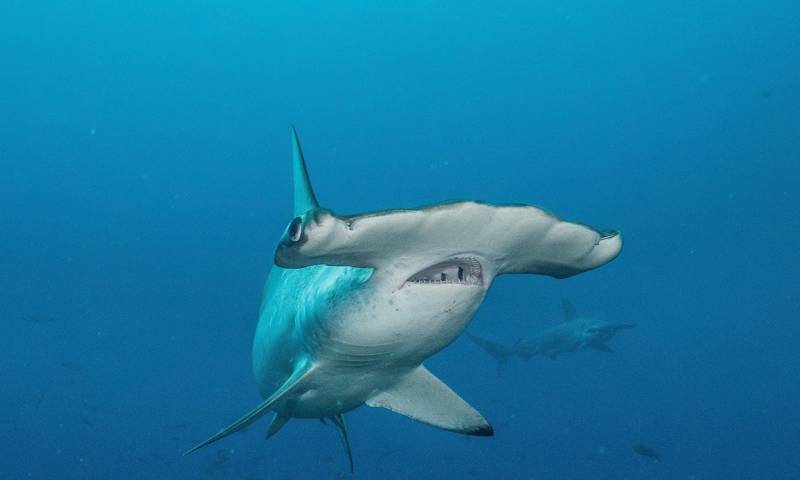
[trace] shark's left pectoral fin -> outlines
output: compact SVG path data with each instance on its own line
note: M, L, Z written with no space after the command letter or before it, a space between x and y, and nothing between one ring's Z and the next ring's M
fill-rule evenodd
M271 395L256 407L238 420L211 437L184 453L185 456L197 450L245 428L271 410L275 403L288 393L298 388L302 387L303 382L314 370L313 364L308 362L296 369L294 373ZM282 425L282 423L276 426L274 434Z
M420 365L392 387L375 395L365 403L372 407L381 407L435 427L468 435L489 436L493 435L493 429L484 417L462 399L451 389L427 370L424 366Z

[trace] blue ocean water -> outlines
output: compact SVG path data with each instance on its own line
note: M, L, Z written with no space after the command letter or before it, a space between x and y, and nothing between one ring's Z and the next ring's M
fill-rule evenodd
M492 421L495 437L472 438L437 430L382 410L361 408L347 415L358 478L645 479L800 479L800 324L800 248L800 5L791 1L555 2L176 2L87 2L3 0L0 6L0 305L1 309L0 478L261 479L350 478L336 431L315 421L295 421L265 443L266 421L186 458L180 454L259 402L249 360L260 294L278 238L291 216L289 124L298 127L320 203L340 213L421 205L456 198L537 204L567 219L622 230L626 243L620 258L600 269L565 280L528 276L499 277L469 331L510 344L560 322L562 296L588 316L639 325L612 340L615 355L587 351L512 363L501 378L492 359L463 337L427 362L428 367ZM631 450L640 442L663 456L658 464Z

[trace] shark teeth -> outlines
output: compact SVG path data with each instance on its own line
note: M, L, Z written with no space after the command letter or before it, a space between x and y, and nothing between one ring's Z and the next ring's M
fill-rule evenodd
M432 280L410 280L411 283L426 284L465 284L468 282L458 281L454 281L446 280L448 281Z
M476 258L470 257L457 257L433 265L417 273L408 279L406 283L411 283L421 285L453 285L476 286L482 285L482 268L480 263Z

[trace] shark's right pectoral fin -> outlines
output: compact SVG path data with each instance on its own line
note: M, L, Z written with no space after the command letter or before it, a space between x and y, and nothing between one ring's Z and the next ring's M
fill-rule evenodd
M377 394L368 400L366 404L372 407L381 407L435 427L468 435L489 436L493 435L493 430L491 426L483 416L468 404L446 385L427 370L424 366L420 365L392 387Z
M313 363L307 362L298 367L290 377L270 396L258 405L258 406L230 425L196 446L184 453L185 456L224 437L241 430L257 420L272 409L276 403L288 393L302 387L304 382L314 370ZM279 416L271 427L269 436L277 432L285 423Z

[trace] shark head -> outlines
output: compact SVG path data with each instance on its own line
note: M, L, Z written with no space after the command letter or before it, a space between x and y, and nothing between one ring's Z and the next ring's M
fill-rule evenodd
M295 216L287 225L275 253L275 264L283 268L295 269L320 265L372 268L374 272L370 281L387 287L379 297L388 298L392 306L389 313L382 313L382 334L392 338L428 339L414 347L413 359L423 358L441 349L460 335L484 298L495 276L514 273L540 274L563 278L604 265L618 255L622 246L621 236L615 231L600 232L584 225L564 221L537 207L526 205L495 205L471 200L442 203L413 209L386 210L355 215L340 215L319 206L312 188L299 142L295 133L292 141L295 178ZM387 341L384 337L373 339L377 344Z
M564 221L537 207L526 205L495 205L474 201L447 202L413 209L388 210L354 215L338 216L331 211L320 207L312 190L301 149L295 133L293 139L295 182L295 217L288 223L275 254L275 264L284 268L301 268L314 265L369 267L381 272L394 274L398 289L407 284L424 285L431 287L456 286L465 288L488 287L496 275L511 273L541 274L562 279L606 264L618 255L622 246L622 236L616 231L600 232L584 225Z
M297 215L287 226L275 256L276 265L286 268L299 268L319 264L390 269L408 275L404 281L434 285L459 284L467 287L488 284L497 275L508 273L531 273L563 278L603 265L618 255L622 245L621 236L615 231L599 232L583 225L563 221L539 208L523 205L494 205L473 201L444 203L416 209L384 211L340 217L327 209L316 208Z
M583 344L587 346L604 346L605 343L612 339L619 330L632 328L636 325L623 323L613 324L599 320L586 318L582 318L575 321L579 324L579 334L583 340Z

